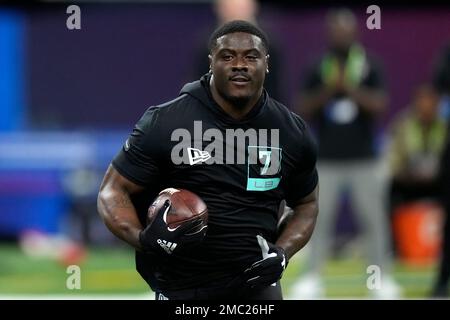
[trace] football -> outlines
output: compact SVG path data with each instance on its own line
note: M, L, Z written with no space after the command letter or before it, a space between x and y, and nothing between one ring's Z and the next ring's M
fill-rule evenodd
M194 220L200 221L197 225L198 229L206 231L208 220L208 210L206 205L202 199L193 192L183 189L168 188L161 191L148 210L147 223L148 224L152 223L156 215L167 200L170 202L167 212L164 213L163 219L167 226L169 231L173 230L187 222Z

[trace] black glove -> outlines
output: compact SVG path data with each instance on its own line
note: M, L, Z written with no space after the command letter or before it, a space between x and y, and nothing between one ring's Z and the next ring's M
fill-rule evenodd
M153 253L162 254L166 256L182 252L192 248L201 243L205 235L207 229L199 218L191 221L185 222L176 228L170 229L164 220L163 216L166 211L169 212L171 205L170 201L167 200L157 213L153 221L143 230L139 233L139 240L144 252L152 254Z
M261 260L257 261L244 271L244 277L246 284L252 288L265 287L276 283L281 278L283 273L287 266L288 262L287 256L285 252L282 248L268 242L262 237L258 235L257 239L262 251L263 258Z

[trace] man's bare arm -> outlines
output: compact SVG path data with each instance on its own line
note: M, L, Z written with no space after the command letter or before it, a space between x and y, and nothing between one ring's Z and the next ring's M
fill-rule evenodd
M335 93L335 89L325 86L320 87L320 88L307 92L300 94L297 100L296 111L302 118L310 120L320 111L333 96Z
M320 110L323 107L333 98L333 96L339 92L350 97L356 104L360 106L362 110L376 117L382 114L386 110L388 99L384 91L365 87L360 87L352 88L342 84L340 87L323 86L313 91L302 94L298 100L297 113L305 119L311 120Z
M121 175L110 165L102 182L98 196L97 203L98 211L109 230L118 237L131 245L137 249L142 249L139 240L139 232L143 229L138 217L134 205L132 204L130 196L136 193L142 192L144 188L132 182Z
M318 214L318 196L319 190L318 186L310 194L303 198L300 204L293 208L293 214L287 218L288 220L281 234L276 242L276 245L282 247L285 251L289 259L297 252L307 244L313 232Z
M351 98L356 103L361 107L361 109L374 116L378 116L382 114L386 110L387 102L387 97L385 93L381 90L368 88L364 87L359 87L357 88L347 89L348 94Z

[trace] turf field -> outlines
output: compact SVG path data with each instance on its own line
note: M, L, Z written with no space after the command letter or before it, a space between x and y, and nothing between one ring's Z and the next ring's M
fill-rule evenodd
M68 276L65 266L51 259L37 258L25 256L18 247L12 244L0 245L0 298L41 297L73 298L80 297L132 298L150 298L149 290L134 269L134 255L131 249L125 247L115 248L90 248L86 259L81 265L81 290L70 290L66 288L66 280ZM357 258L333 260L327 265L325 279L327 298L368 298L366 287L366 271L363 261ZM402 287L405 298L426 298L431 286L433 278L434 266L413 266L395 263L394 276ZM284 296L289 299L289 291L292 284L302 273L302 267L305 258L301 255L291 261L283 278Z

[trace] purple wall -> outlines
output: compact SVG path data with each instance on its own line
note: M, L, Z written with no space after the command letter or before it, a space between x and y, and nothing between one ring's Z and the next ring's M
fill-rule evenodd
M82 15L82 31L68 31L65 26L66 17L65 6L42 7L28 12L28 37L29 103L33 125L37 127L130 127L148 106L163 102L176 96L184 82L192 80L193 66L197 49L214 26L214 18L210 7L205 4L189 5L81 5ZM431 69L440 49L450 40L450 8L417 8L408 10L382 7L382 29L372 31L365 28L365 7L354 7L362 27L360 34L362 42L382 61L391 98L391 107L388 118L409 101L411 92L416 85L429 79ZM302 71L308 63L317 59L325 47L323 21L326 10L321 8L285 8L272 6L263 7L261 18L266 28L275 38L283 55L282 68L283 100L292 102L302 77Z
M69 31L66 27L66 18L65 7L52 6L51 10L37 10L29 13L28 40L30 81L29 86L31 93L30 104L35 122L39 127L56 126L83 126L90 127L131 126L149 105L161 103L176 96L190 73L190 66L196 41L195 37L208 23L209 7L195 5L173 6L107 5L85 6L81 5L81 21L82 29L78 31Z

